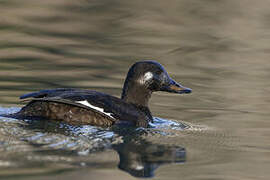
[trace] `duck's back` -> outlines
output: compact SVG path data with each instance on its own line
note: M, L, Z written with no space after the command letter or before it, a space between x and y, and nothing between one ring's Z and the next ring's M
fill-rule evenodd
M62 121L72 124L87 124L101 126L110 126L116 123L124 121L134 125L143 126L147 126L148 122L152 120L152 117L148 108L140 107L125 102L121 99L104 93L93 91L88 90L68 89L54 89L50 90L44 90L37 92L32 93L21 96L21 99L25 99L30 98L29 100L30 102L17 113L12 116L17 118L40 119L51 119L55 120Z

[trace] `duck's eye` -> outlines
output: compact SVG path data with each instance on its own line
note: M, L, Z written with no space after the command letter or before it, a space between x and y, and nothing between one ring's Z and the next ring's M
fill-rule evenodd
M160 76L160 80L162 84L166 84L170 82L169 81L168 74L164 73L163 72Z

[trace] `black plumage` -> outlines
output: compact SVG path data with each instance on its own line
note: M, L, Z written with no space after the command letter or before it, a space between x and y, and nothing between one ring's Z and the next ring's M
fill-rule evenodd
M39 119L63 121L72 124L87 124L101 126L111 126L120 123L126 123L137 126L147 127L149 122L153 119L150 111L148 107L148 102L153 91L165 91L175 93L190 93L191 89L182 86L171 79L165 69L158 63L154 61L141 61L134 64L130 69L127 75L124 85L121 98L119 98L103 93L91 90L69 89L62 88L47 90L26 94L21 96L20 99L29 99L29 103L21 109L18 113L6 115L5 116L21 119Z

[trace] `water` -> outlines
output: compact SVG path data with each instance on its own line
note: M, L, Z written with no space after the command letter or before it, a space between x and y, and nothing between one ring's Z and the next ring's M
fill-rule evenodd
M24 105L17 99L22 94L42 89L69 87L93 89L114 95L120 96L124 79L130 65L141 59L154 59L159 61L174 79L193 89L193 93L189 95L181 95L158 93L153 95L150 104L151 111L156 118L152 129L130 129L123 131L116 129L103 129L90 126L73 126L48 122L22 121L0 117L0 179L102 179L134 179L139 176L151 176L156 179L269 179L270 124L268 118L270 114L269 81L270 74L269 23L269 1L233 0L204 0L198 1L182 0L160 1L148 1L90 0L67 1L1 0L0 5L1 17L0 22L0 113L16 112ZM144 165L148 168L143 175L140 170Z

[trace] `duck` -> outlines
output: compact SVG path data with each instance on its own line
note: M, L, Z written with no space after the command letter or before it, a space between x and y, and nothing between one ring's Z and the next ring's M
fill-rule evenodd
M178 94L183 94L192 93L191 89L183 86L172 79L162 65L156 61L148 60L146 61L139 61L133 64L130 68L125 79L122 91L121 98L116 97L108 94L92 90L88 90L72 88L67 88L47 89L22 95L20 97L23 101L27 101L27 104L16 113L7 115L5 116L20 119L27 119L50 120L59 121L74 125L90 125L104 127L110 127L115 125L126 124L138 127L149 127L149 123L153 121L153 117L148 106L152 93L157 91L161 91Z

